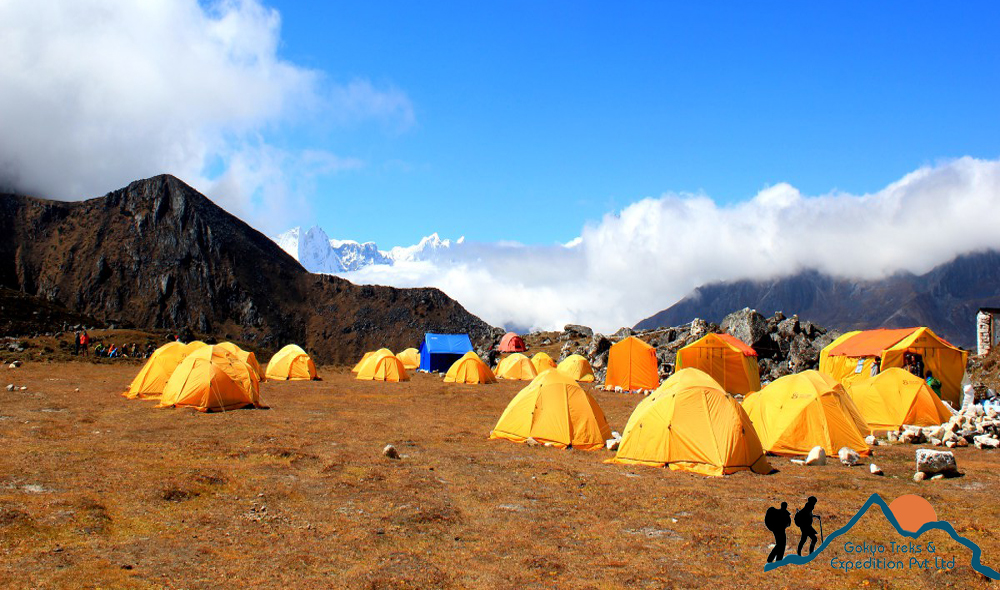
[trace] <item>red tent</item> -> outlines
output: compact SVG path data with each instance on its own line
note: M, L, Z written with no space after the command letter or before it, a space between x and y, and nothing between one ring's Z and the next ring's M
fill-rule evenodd
M526 347L522 338L513 332L507 332L502 338L498 348L500 352L522 352L526 351Z

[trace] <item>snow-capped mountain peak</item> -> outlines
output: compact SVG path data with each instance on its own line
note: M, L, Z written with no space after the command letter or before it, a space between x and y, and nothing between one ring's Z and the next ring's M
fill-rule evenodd
M316 273L335 274L359 270L371 265L391 265L398 261L411 262L433 258L453 247L464 243L464 236L454 241L443 239L436 232L423 238L415 245L403 247L396 246L389 251L379 250L375 242L362 243L352 240L330 239L322 229L317 226L303 232L299 226L272 238L279 246L302 264L308 271Z

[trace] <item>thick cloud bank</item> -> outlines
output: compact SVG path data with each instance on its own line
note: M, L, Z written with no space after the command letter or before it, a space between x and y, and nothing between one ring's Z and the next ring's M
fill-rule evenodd
M0 10L0 188L62 199L96 197L138 178L169 172L178 175L247 220L281 227L288 224L278 214L303 192L298 184L316 176L362 165L358 160L318 151L288 153L266 137L271 128L315 117L341 124L375 117L403 126L413 121L413 109L405 95L393 89L379 90L363 79L337 86L317 72L279 58L280 16L254 0L233 0L205 3L189 0L35 2L30 0L4 0Z
M844 277L877 278L898 271L924 272L963 253L1000 246L1000 161L984 161L967 157L914 171L876 193L861 195L838 193L809 197L787 184L776 184L744 202L721 206L705 195L673 194L644 199L583 228L579 241L548 247L466 243L451 247L443 256L391 266L372 266L344 276L356 282L411 286L437 286L490 323L525 328L555 328L569 322L585 323L606 331L632 324L668 306L698 286L712 281L777 277L808 268Z

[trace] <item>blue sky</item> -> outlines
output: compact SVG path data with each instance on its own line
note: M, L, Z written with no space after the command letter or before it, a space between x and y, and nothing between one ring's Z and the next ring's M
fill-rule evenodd
M796 4L703 7L695 4L550 2L536 3L323 3L272 2L282 18L280 58L321 71L334 84L361 79L402 92L412 104L414 119L304 125L270 130L274 142L295 148L312 147L363 160L363 166L320 178L310 199L315 209L295 221L307 225L317 223L337 237L377 241L382 246L411 243L432 231L484 241L513 240L531 244L565 241L578 235L583 224L644 197L670 192L703 192L722 204L746 200L768 185L786 181L810 196L838 190L859 194L874 192L921 166L960 156L997 158L1000 121L996 104L1000 66L999 5L905 4L881 3L839 7Z

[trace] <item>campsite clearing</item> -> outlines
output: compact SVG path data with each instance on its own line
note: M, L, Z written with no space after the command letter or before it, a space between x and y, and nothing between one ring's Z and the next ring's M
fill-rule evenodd
M870 476L867 466L797 467L781 456L768 459L779 472L765 477L746 472L715 478L655 468L603 464L610 451L583 452L486 440L505 406L526 383L505 381L486 387L443 383L440 377L417 373L405 384L355 380L347 368L319 367L323 380L261 383L261 402L272 409L206 414L186 409L155 409L155 402L120 397L139 369L137 364L27 363L17 370L5 370L5 380L28 390L0 393L0 434L7 450L0 457L0 587L216 587L221 586L419 588L452 587L526 588L549 587L637 588L731 586L734 579L749 587L985 587L985 581L969 567L969 552L938 531L921 538L936 544L938 557L956 558L956 569L843 572L830 568L831 558L848 559L841 543L812 564L762 572L772 538L763 525L764 510L785 500L795 509L810 495L817 495L826 533L846 523L875 491L888 502L904 494L920 494L961 534L979 544L985 565L1000 567L996 489L1000 482L1000 453L967 448L953 449L964 477L913 483L914 445L874 447L875 460L887 477ZM612 429L621 431L641 396L611 393L583 384L600 404ZM901 542L877 510L867 514L851 532L849 541ZM403 457L397 461L381 456L382 448L391 442Z

